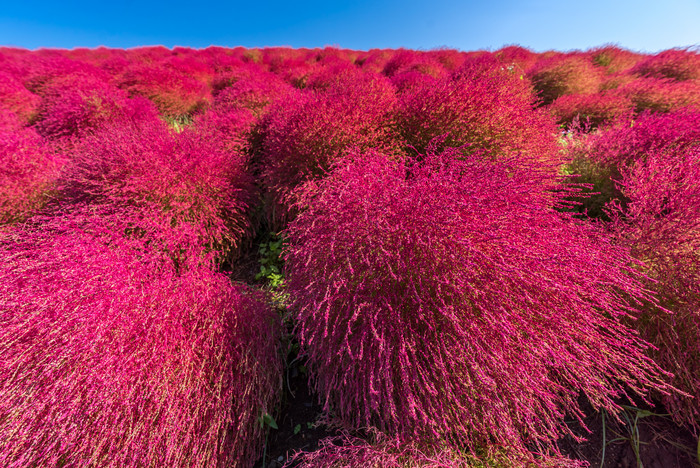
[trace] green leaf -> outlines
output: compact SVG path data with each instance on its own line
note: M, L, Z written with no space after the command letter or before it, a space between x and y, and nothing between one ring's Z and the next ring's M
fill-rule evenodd
M273 429L279 429L275 420L269 413L264 413L261 419L261 426L265 426L266 425Z
M294 428L293 432L294 432L295 435L299 433L301 430L301 424L297 424Z

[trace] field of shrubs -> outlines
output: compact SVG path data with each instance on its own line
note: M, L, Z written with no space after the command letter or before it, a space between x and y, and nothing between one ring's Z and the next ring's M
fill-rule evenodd
M580 442L589 434L585 418L597 413L608 427L635 429L637 418L659 413L697 441L700 430L700 55L693 49L673 49L650 55L610 46L585 51L537 53L514 45L492 52L385 50L174 48L41 50L0 49L0 467L268 467L269 433L277 429L288 394L290 369L302 370L322 414L317 422L337 435L285 461L290 466L311 468L526 467L576 467L588 464L559 448L564 438ZM685 466L700 463L700 446L692 445Z

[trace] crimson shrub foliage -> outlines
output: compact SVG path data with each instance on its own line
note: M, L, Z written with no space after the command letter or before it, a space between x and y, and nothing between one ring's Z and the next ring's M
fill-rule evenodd
M242 108L249 109L256 115L262 115L269 105L289 93L293 88L287 83L275 75L267 72L262 72L248 77L243 77L229 84L215 95L214 108L224 109ZM228 79L232 79L229 75Z
M0 127L0 225L22 221L39 209L46 203L49 194L53 189L61 167L61 159L53 154L34 130L27 128L13 128L9 126L4 128Z
M645 339L655 345L650 354L660 366L674 374L671 384L690 395L662 395L662 402L675 421L692 429L697 433L700 429L700 164L700 138L691 146L653 148L629 166L622 169L621 187L628 202L615 221L616 231L622 240L630 244L635 257L644 262L643 272L651 278L647 287L657 292L662 306L673 313L651 306L646 308L636 325Z
M61 55L56 51L45 50L36 52L23 58L21 62L21 73L19 76L22 80L25 87L34 93L41 95L45 87L55 79L68 76L76 77L81 76L105 81L109 79L108 74L102 70L88 63L76 60L72 60Z
M178 134L170 130L161 121L144 121L137 125L116 125L82 139L74 151L70 162L66 167L61 178L60 193L64 204L90 204L95 206L134 207L156 213L172 227L185 226L196 230L200 241L205 247L219 251L222 256L235 254L250 231L248 212L254 197L254 185L246 167L247 161L242 154L225 150L226 141L218 141L216 132L188 130Z
M117 82L120 88L127 90L132 95L138 95L150 99L164 116L172 118L181 118L207 108L211 100L210 92L207 84L176 70L166 67L162 64L150 65L142 65L134 64L117 77Z
M559 436L569 433L563 415L582 417L576 398L583 393L595 408L618 412L617 397L641 395L651 387L665 392L661 371L644 353L647 345L620 321L635 312L639 300L649 300L627 250L614 244L597 225L578 222L568 214L555 211L532 191L532 174L470 153L427 155L423 163L406 166L389 157L371 151L342 165L323 182L319 197L288 226L287 276L292 309L318 396L333 419L348 428L375 427L400 440L446 441L491 455L505 452L537 462L529 450L545 456Z
M128 94L110 84L95 78L69 75L55 80L44 88L41 101L35 121L35 127L42 136L49 138L80 137L93 132L113 122L131 122L143 119L155 120L158 114L155 108L145 99L141 97L129 99Z
M18 130L24 127L24 123L18 115L11 111L7 110L3 108L0 108L0 131L13 130Z
M642 113L633 120L622 119L603 130L575 140L568 150L571 160L569 171L581 175L580 182L592 184L595 194L582 200L581 209L587 210L590 217L609 219L604 206L614 200L625 206L628 200L620 190L620 184L622 180L621 170L643 160L647 154L659 151L665 154L671 154L700 144L700 112L686 110L665 114Z
M590 137L587 144L582 151L586 156L598 164L610 166L622 167L644 158L646 154L654 150L666 149L670 150L679 149L700 145L700 111L688 110L683 110L666 114L656 114L647 112L640 115L633 121L622 121L617 125Z
M588 52L594 64L604 69L608 74L612 74L627 71L631 69L645 57L641 54L614 46L606 46L601 48L594 49Z
M45 224L12 232L0 239L0 400L0 462L1 466L160 467L252 467L261 450L263 433L258 418L275 407L280 390L279 321L259 292L255 292L203 267L178 273L146 251L136 252L113 232L101 232L105 217L93 218L57 218Z
M541 59L528 71L528 75L543 104L548 104L564 94L591 94L597 92L601 83L601 77L599 72L588 57L580 55L558 55L550 58Z
M243 167L247 167L249 158L251 133L257 121L256 117L253 112L245 108L228 107L221 105L206 112L195 119L193 129L199 133L205 138L209 138L210 142L215 144L223 151L238 159L238 163Z
M419 153L424 153L432 141L438 137L444 137L442 144L448 147L468 146L472 151L486 150L491 155L509 158L519 154L523 160L556 163L558 159L558 150L554 136L556 130L550 117L544 113L533 109L534 98L527 84L493 57L483 56L468 60L463 67L446 78L438 81L426 80L401 95L399 129L406 142Z
M518 72L523 73L532 67L538 61L537 54L529 49L515 45L507 46L494 52L494 57L498 58L504 65L518 70Z
M32 120L39 104L40 98L25 88L21 81L8 73L0 72L0 108L11 111L18 115L25 124Z
M700 86L694 82L678 82L666 79L652 78L641 78L625 84L618 89L625 93L635 105L635 110L640 113L645 111L660 112L668 112L691 108L700 110Z
M241 80L258 81L262 82L269 78L276 77L273 73L267 72L262 65L254 63L244 63L240 60L239 62L230 64L231 66L224 65L212 79L212 90L214 95ZM257 80L258 76L261 80Z
M384 76L360 72L339 75L323 90L307 90L289 94L269 111L264 126L264 136L261 160L262 181L269 191L278 212L277 216L283 220L293 216L297 209L296 205L303 203L305 190L309 183L323 176L333 163L353 148L367 149L375 147L394 153L398 145L393 125L393 115L396 105L395 89Z
M593 129L605 124L630 116L634 108L632 101L625 94L613 91L594 94L571 94L560 96L547 108L559 124L569 129L575 121L587 125Z
M409 72L417 72L439 78L447 73L445 68L440 62L437 57L432 56L422 52L407 50L398 50L384 66L383 72L386 76L391 77Z
M517 458L503 454L491 456L487 461L450 447L423 447L416 441L399 441L380 436L372 442L345 434L341 437L324 439L320 443L320 448L313 452L299 452L293 458L293 465L302 468L469 468L482 468L486 466L494 468L503 468L517 466L530 466L527 459ZM582 463L560 457L548 457L544 462L548 468L568 468L581 467Z
M661 79L669 79L677 81L697 80L700 79L700 56L697 51L685 49L670 49L651 56L647 57L635 66L632 72L643 76Z

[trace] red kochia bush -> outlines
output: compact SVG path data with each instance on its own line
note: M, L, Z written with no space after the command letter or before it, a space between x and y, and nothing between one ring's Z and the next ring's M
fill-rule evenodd
M279 216L283 219L291 215L295 210L293 206L301 201L304 184L323 176L333 163L353 147L364 149L375 147L391 152L398 146L392 126L396 100L395 90L387 78L374 74L358 72L343 74L334 78L327 88L320 91L312 90L290 93L269 111L265 122L261 173L263 181L280 211Z
M97 130L112 122L132 121L149 119L154 120L158 117L157 110L149 101L141 97L129 98L127 93L106 82L94 78L79 76L69 76L56 79L45 87L35 124L37 131L44 137L55 138L76 136L80 137Z
M443 145L453 147L468 145L472 151L487 150L491 155L512 156L519 154L526 161L556 162L558 150L554 136L556 129L550 117L544 113L533 110L534 96L526 83L515 73L506 69L496 58L486 56L469 59L461 69L444 79L437 81L424 81L402 95L399 122L400 131L407 143L421 153L425 152L430 142L437 137L445 137Z
M624 167L644 158L647 153L656 150L667 150L671 151L700 145L700 111L685 110L666 114L643 113L632 122L624 121L598 134L591 136L582 151L583 154L597 164L614 167Z
M385 437L379 437L379 440L370 442L347 435L341 437L325 439L320 442L320 448L313 452L298 452L293 458L293 466L300 468L457 468L481 468L485 466L504 467L527 465L528 460L516 459L507 456L493 457L485 461L464 453L457 449L448 447L423 447L416 441L394 441ZM581 463L563 457L559 459L548 458L547 468L580 467Z
M675 421L691 428L697 433L700 429L700 139L692 146L671 146L650 149L644 156L622 170L621 184L623 193L628 202L614 226L620 238L632 246L633 254L644 263L644 271L651 279L649 287L657 292L662 305L671 310L672 314L654 307L648 307L636 325L644 338L657 347L650 352L657 363L674 374L671 384L692 396L666 395L661 399Z
M19 231L0 240L0 413L0 465L7 467L49 466L86 467L252 467L263 445L259 416L274 409L280 389L279 328L275 315L260 294L231 283L225 276L200 268L179 274L142 251L138 256L114 236L107 243L92 231L104 220L96 218L75 221L60 219L33 230Z
M494 52L493 55L497 58L507 67L511 67L519 73L524 73L533 65L537 62L537 54L529 49L514 45L507 46Z
M180 118L204 109L209 105L211 98L208 85L185 74L161 65L141 65L135 64L117 77L117 83L119 87L126 90L132 95L139 95L150 99L164 116L172 118Z
M245 157L239 153L226 151L223 144L219 144L216 133L187 130L178 134L170 130L161 121L147 121L137 125L116 125L83 139L73 152L72 159L63 172L60 185L60 193L64 204L89 203L93 205L120 207L134 207L159 213L171 227L186 225L198 231L200 241L209 248L218 250L224 255L235 253L250 230L250 224L247 214L253 195L253 183L247 170Z
M540 60L527 72L544 105L548 104L564 94L589 94L597 92L601 83L601 74L588 57L577 55L563 55Z
M558 98L547 108L560 125L568 127L576 120L593 128L631 115L634 107L632 101L622 93L613 90L596 94L574 94L564 95Z
M48 193L52 190L57 178L61 166L60 159L52 154L37 133L31 129L23 128L15 128L9 127L0 129L0 225L21 221L45 204Z
M671 49L647 57L635 66L632 72L639 75L662 79L669 79L677 81L697 80L700 79L700 55L695 50Z
M20 117L25 124L33 118L37 110L39 104L40 98L25 88L21 81L17 79L8 73L0 72L0 108L14 112Z
M613 244L596 226L579 222L548 207L531 189L533 173L512 171L507 164L489 162L474 154L427 156L424 163L406 170L400 163L372 152L348 163L323 182L319 197L289 226L286 264L293 312L315 386L326 411L348 428L372 426L400 439L427 442L443 439L490 455L505 450L519 457L528 457L528 448L544 454L558 437L568 432L563 415L583 416L576 399L581 392L598 408L618 412L614 398L652 388L664 389L658 367L644 355L645 343L619 321L633 311L634 300L646 297L627 251Z
M641 78L625 84L618 88L619 92L626 94L633 103L637 112L649 111L658 112L667 112L676 111L685 108L693 108L700 111L700 86L692 81L678 82L666 79L650 78Z
M18 130L24 127L24 124L18 115L11 111L1 108L0 109L0 131L14 130Z
M581 182L593 184L593 191L598 193L582 200L583 206L590 216L608 218L604 206L615 198L624 205L628 201L618 186L622 179L621 170L645 159L647 154L658 152L669 154L700 145L700 112L686 110L666 114L642 113L633 120L622 119L601 131L589 134L575 140L576 144L569 146L568 151L571 159L570 168L571 172L581 175Z
M605 47L593 49L588 52L594 64L604 69L606 73L611 74L626 71L630 69L639 62L644 59L644 55L614 46L605 46Z
M447 71L437 58L426 53L410 50L405 50L401 49L394 54L384 67L383 72L386 76L391 77L409 72L417 72L435 77L439 77L445 75Z
M63 56L56 50L40 50L22 57L22 71L19 76L22 80L26 88L35 93L41 95L45 86L49 84L55 79L67 76L76 76L90 77L95 79L108 80L109 78L108 74L102 70L88 63L69 59Z
M272 73L266 72L259 72L259 73L239 78L229 84L215 95L214 106L215 109L224 109L243 108L248 109L256 115L261 115L269 105L288 93L293 89L290 85ZM233 79L229 75L227 79Z

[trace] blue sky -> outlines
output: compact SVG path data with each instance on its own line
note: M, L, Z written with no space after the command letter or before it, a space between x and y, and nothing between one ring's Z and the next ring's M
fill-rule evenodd
M262 1L258 4L219 1L176 0L153 2L126 0L107 2L69 0L27 1L0 2L0 44L30 48L47 47L73 48L105 46L123 48L145 45L186 46L200 48L211 45L256 47L271 46L312 47L337 46L350 49L399 48L429 49L443 46L467 50L486 49L495 50L505 45L518 44L538 51L584 49L612 43L637 51L652 52L673 47L700 45L700 0L631 1L601 0L568 1L536 0L431 1L389 0L342 2L308 0L304 2Z

